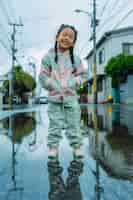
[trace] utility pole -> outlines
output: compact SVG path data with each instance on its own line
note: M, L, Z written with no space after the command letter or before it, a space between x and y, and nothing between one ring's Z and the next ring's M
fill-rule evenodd
M93 84L94 98L93 102L94 101L93 119L93 120L95 136L95 143L96 159L96 186L95 184L96 199L99 200L101 199L101 194L103 191L103 189L100 184L100 178L99 161L98 153L99 143L99 137L98 122L98 118L97 105L98 101L97 92L97 69L96 52L96 26L97 26L99 22L100 21L96 19L96 0L93 0L93 15L92 19L93 35L93 65L94 63L93 70L94 75Z
M14 71L14 67L16 59L16 53L17 51L15 43L16 45L16 38L15 38L17 30L16 31L16 27L22 27L23 25L22 23L16 24L18 23L9 23L9 25L13 27L13 31L11 35L11 39L12 43L11 47L12 61L10 74L9 81L9 94L10 104L9 102L10 106L11 106L13 102L12 99L13 101L13 93L14 95L13 87L13 83Z
M94 75L93 82L93 93L94 97L93 101L95 105L96 104L98 103L97 94L97 71L96 56L96 27L99 23L99 21L100 20L96 19L96 0L93 0L93 13L88 12L80 9L76 9L75 12L80 13L84 13L88 15L90 18L91 16L91 27L93 30L92 36L91 36L90 40L93 40L93 77Z
M93 83L94 99L94 104L97 104L97 71L96 56L96 27L98 24L98 20L96 18L96 0L93 0L93 15L92 19L93 35L93 65L94 63L93 70L94 76Z

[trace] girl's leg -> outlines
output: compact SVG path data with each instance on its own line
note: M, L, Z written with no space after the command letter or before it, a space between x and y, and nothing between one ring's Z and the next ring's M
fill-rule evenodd
M48 140L47 144L49 148L49 157L53 157L57 155L58 153L58 149L59 143L62 137L62 133L61 135L63 124L63 115L62 108L61 104L54 103L50 103L48 106L49 125L48 132Z
M76 156L82 156L81 150L80 146L81 148L82 142L82 137L80 127L80 117L81 115L80 106L77 101L73 101L75 102L71 103L71 106L65 107L65 118L67 125L67 136L69 140L70 144L73 149L75 157Z

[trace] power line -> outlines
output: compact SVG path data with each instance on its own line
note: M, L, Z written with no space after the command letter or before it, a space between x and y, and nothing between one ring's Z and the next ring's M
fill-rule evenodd
M126 13L126 15L122 17L118 23L113 27L113 30L117 28L121 23L122 22L132 13L133 13L133 9L132 9L127 12L129 13Z
M109 9L113 11L114 11L114 10L117 6L121 0L115 0L115 1L111 8ZM110 15L112 13L111 11Z
M129 0L126 0L128 1L124 3L124 5L123 3L121 7L119 7L119 8L114 14L110 15L100 24L99 23L98 29L98 31L100 31L99 28L103 27L101 28L104 29L102 28L111 21L109 20L113 18L114 20L114 17L118 14L124 9L125 9L125 5L126 3L126 8L128 4L127 3L129 2L130 4Z
M5 6L2 0L0 2L1 6L0 7L2 11L4 11L5 16L9 24L11 20L10 19L9 15Z
M3 29L1 33L5 34L3 35L6 36L6 40L7 38L9 43L12 41L10 41L8 33L6 31L5 26L4 28L3 24L0 23L1 30L2 29Z
M11 2L10 0L10 7L8 3L7 6L8 4L8 9L11 10L12 15L13 13L15 14L15 12ZM12 16L14 20L15 23L16 20L15 15L13 15Z
M131 14L133 13L133 9L132 9L128 11L120 20L113 28L113 30L117 28L121 23L122 22ZM85 47L84 45L84 48L82 47L83 50Z
M110 0L107 0L104 6L103 5L103 10L102 8L100 19L102 18L106 10L108 10L109 6L108 7L109 1ZM113 12L121 0L115 0L115 1L112 6L111 8L110 6L110 12L111 10L110 14L111 16L112 10Z
M11 21L9 15L5 6L2 0L0 2L0 8L4 14L8 23ZM9 36L6 30L3 25L4 24L0 24L1 28L4 30L4 34L6 34L6 38L8 41L10 45L11 40L10 42Z
M10 7L8 3L5 5L3 0L1 0L1 5L2 9L1 7L2 11L4 11L4 13L6 17L8 23L12 20L10 19L12 18L14 21L15 23L16 20L14 15L13 14L14 13L15 13L11 3L10 2ZM12 13L12 14L11 18L10 18L8 11L12 11L9 13ZM8 9L7 10L7 8L8 8Z
M110 0L106 0L106 1L102 9L100 18L102 18L102 17L107 9L108 7L108 3L109 5Z
M0 43L8 53L10 56L11 54L10 49L9 49L3 41L4 40L0 40Z

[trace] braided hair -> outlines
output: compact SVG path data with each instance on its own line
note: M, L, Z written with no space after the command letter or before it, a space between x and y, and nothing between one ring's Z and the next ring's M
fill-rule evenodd
M77 31L73 26L65 24L62 24L59 29L56 35L56 37L64 30L62 29L68 28L72 29L75 34L74 43L76 42L77 38ZM72 65L73 68L73 72L72 73L76 72L76 69L74 65L74 57L73 52L73 48L72 46L69 50L69 53ZM56 40L54 49L55 51L55 62L58 63L58 59L57 46L57 42Z

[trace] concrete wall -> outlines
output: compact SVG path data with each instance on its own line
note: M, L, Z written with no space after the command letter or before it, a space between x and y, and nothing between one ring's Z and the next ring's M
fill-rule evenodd
M129 75L127 79L126 83L121 84L120 89L120 102L123 103L133 103L133 75Z

